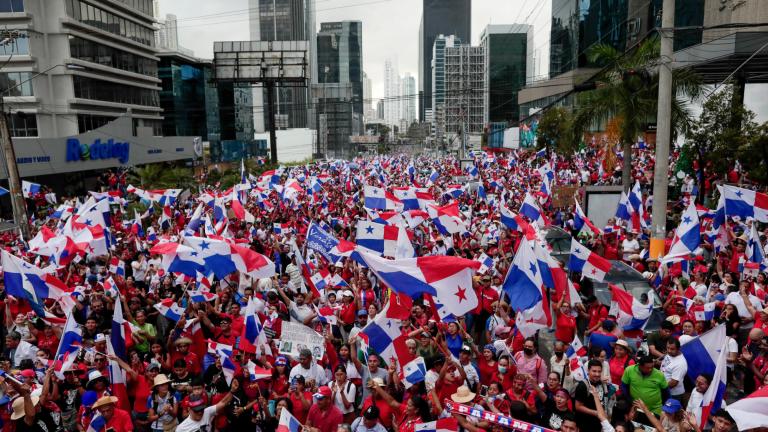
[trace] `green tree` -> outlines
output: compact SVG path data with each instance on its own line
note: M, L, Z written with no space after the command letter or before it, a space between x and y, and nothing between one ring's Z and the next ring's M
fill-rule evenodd
M660 46L658 38L651 38L644 41L627 53L617 50L609 45L602 44L591 47L586 53L590 61L605 67L596 78L597 89L577 95L577 110L574 117L575 136L582 136L584 131L591 126L605 122L612 118L621 118L620 140L623 148L624 160L622 171L622 179L625 188L630 186L631 164L631 146L645 129L648 122L657 116L658 83L658 66L660 55ZM673 86L672 119L673 136L689 131L691 118L686 101L697 100L701 93L701 86L699 77L689 70L678 69L673 72Z
M709 97L703 105L699 118L693 122L685 145L690 151L692 157L698 160L700 169L707 167L715 173L723 175L731 168L737 159L748 164L761 156L746 154L751 146L757 133L757 125L754 121L755 114L741 105L734 105L732 100L733 96L732 88L725 88Z
M554 107L544 112L539 121L537 135L537 148L541 148L545 147L552 148L559 154L566 156L572 155L578 148L579 140L575 133L575 129L573 126L573 116L570 111L562 107Z

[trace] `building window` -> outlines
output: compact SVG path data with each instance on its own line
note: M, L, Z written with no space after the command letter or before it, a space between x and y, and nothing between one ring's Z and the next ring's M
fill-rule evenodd
M77 37L69 36L70 48L70 55L74 58L140 74L156 77L158 68L156 61L91 41Z
M78 114L78 129L81 134L101 127L112 121L118 117L112 116L104 116L85 114Z
M139 105L159 107L159 91L105 81L79 76L75 76L73 80L74 86L75 98L98 100L126 104Z
M0 13L19 12L23 12L24 10L23 4L23 0L0 0Z
M68 15L74 19L86 24L100 29L104 31L130 39L138 43L149 46L154 46L154 29L136 23L111 13L81 0L66 0L66 10ZM140 0L128 0L123 3L139 3Z
M38 132L36 118L35 114L15 113L8 116L9 129L12 137L34 137L38 136Z
M9 72L7 73L0 73L0 90L4 96L33 96L32 85L31 79L33 75L29 72Z
M7 42L0 44L0 55L22 55L29 54L29 44L28 33L25 31L12 30L14 31L3 31L1 39L7 39Z

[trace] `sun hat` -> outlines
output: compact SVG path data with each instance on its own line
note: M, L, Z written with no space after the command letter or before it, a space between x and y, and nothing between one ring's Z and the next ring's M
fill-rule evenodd
M153 387L156 387L160 385L169 383L172 381L164 374L159 374L154 378Z
M119 399L117 397L113 396L104 396L100 398L93 404L93 409L96 409L100 407L109 405L117 403Z
M10 418L12 420L17 420L23 418L25 415L25 405L23 397L17 397L13 402L12 407L13 411ZM35 407L39 401L39 397L35 396L31 396L32 403Z
M629 346L628 342L622 339L618 339L615 343L616 346L620 346L628 350L630 349Z
M458 387L457 391L450 396L452 400L457 403L466 403L471 401L475 399L476 394L470 391L469 387L463 385Z

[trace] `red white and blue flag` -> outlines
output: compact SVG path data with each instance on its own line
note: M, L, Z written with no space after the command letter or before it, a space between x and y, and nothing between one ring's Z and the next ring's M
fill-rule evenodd
M682 260L687 260L699 246L701 238L701 233L698 213L694 204L692 202L682 215L679 226L677 228L668 253L662 259L663 262L674 262Z
M439 419L435 421L423 423L418 423L414 425L414 432L458 432L458 420L453 417L445 418Z
M585 231L591 233L595 236L598 236L602 234L602 232L598 227L594 225L591 221L584 213L577 200L575 207L573 223L575 231L583 232Z
M178 305L174 300L169 298L170 299L165 299L160 302L155 304L154 307L160 314L169 319L173 321L179 321L184 314L185 313L185 309Z
M569 265L568 270L580 273L584 276L602 282L612 266L611 262L589 250L587 247L573 240L571 246Z
M610 314L617 317L617 323L624 331L631 330L643 330L645 327L651 315L653 308L652 301L647 305L642 304L639 300L635 299L631 294L617 286L609 284L612 295L612 301Z
M737 216L744 220L749 217L753 218L760 222L768 222L768 194L728 185L724 185L722 189L725 200L725 216L730 217Z
M451 256L430 256L390 260L382 258L362 250L360 253L365 262L378 278L394 291L413 297L423 294L429 294L435 297L444 305L447 312L460 316L474 309L479 302L472 286L472 277L475 271L482 265L477 261Z
M286 409L281 409L280 416L276 432L298 432L301 430L302 426L296 418Z

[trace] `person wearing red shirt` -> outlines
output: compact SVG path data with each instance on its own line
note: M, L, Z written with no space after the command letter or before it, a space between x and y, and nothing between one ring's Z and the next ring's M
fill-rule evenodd
M535 393L526 388L527 375L523 374L516 374L511 387L506 393L510 401L518 401L523 402L529 415L535 415L537 411L536 410Z
M353 326L356 318L357 308L355 302L355 294L350 290L344 290L342 294L342 304L339 313L339 319L346 332L349 332Z
M556 316L556 323L555 338L560 341L566 344L570 344L574 339L576 332L576 319L572 314L571 307L569 303L565 300L565 296L562 296L555 308Z
M118 398L114 396L103 396L93 405L93 409L97 409L106 422L105 430L111 430L115 432L131 432L134 430L130 415L127 411L120 409L115 406L118 401Z
M48 353L50 359L55 356L59 343L59 338L56 334L53 329L50 325L46 325L42 331L36 331L34 332L37 339L37 344L38 349L43 350Z
M592 332L598 329L602 323L608 316L608 309L605 305L601 304L597 298L593 295L587 299L588 308L587 311L587 317L589 320L585 334L587 336Z
M316 403L309 408L305 425L309 428L310 432L336 432L338 427L343 421L343 415L339 409L333 404L332 397L332 390L327 386L321 386L314 395Z
M183 359L187 364L188 372L194 375L202 373L202 364L198 356L194 353L189 351L192 341L188 337L183 337L176 340L174 344L176 349L175 351L171 353L170 362L164 366L166 370L171 370L176 360Z
M293 409L293 414L300 423L305 424L309 410L312 405L312 393L305 388L305 380L303 376L297 375L294 379L295 382L291 383L289 390L289 397L292 403Z

